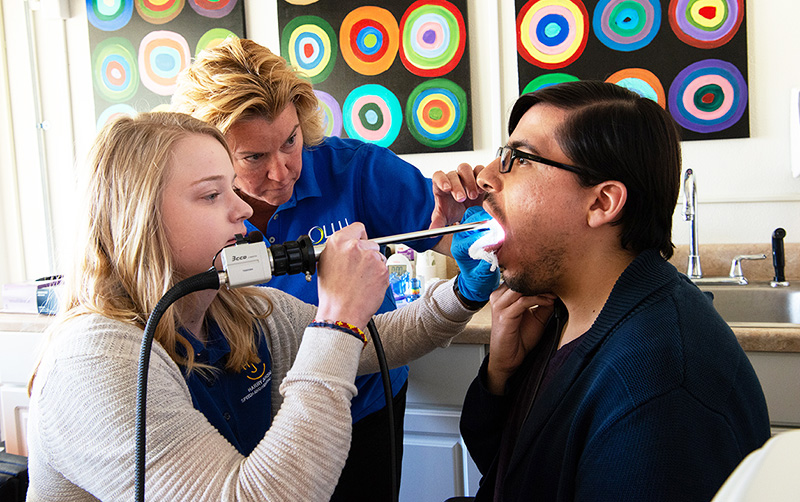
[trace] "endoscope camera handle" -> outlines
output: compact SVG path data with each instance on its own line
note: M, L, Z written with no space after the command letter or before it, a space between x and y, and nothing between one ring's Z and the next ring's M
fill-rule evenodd
M220 252L224 272L221 272L222 280L229 288L233 288L266 283L274 276L303 273L309 282L316 270L316 257L311 239L306 235L301 236L295 241L288 241L282 244L274 244L268 248L263 240L261 232L251 232L245 237L240 234L236 235L236 244L225 248Z
M776 228L772 235L772 247L773 265L775 273L774 279L769 283L773 287L784 287L789 286L788 280L786 281L784 273L785 263L784 244L783 240L786 234L785 228Z

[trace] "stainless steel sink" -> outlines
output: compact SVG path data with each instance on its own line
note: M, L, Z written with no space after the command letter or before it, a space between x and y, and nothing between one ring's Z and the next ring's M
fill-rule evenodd
M800 285L794 283L787 287L772 287L768 284L752 283L744 286L736 285L711 285L703 284L699 285L701 290L710 292L714 295L713 303L716 309L728 323L787 323L800 325Z

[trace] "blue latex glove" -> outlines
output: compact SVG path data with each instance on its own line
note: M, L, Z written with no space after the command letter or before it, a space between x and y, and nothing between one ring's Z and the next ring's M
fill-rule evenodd
M483 231L466 231L454 233L451 246L451 253L460 270L457 281L459 290L464 297L475 302L487 302L491 293L498 287L500 280L500 273L499 268L490 272L491 264L483 260L470 258L468 250L477 239L483 235ZM467 209L461 223L468 223L493 219L481 206L474 206Z

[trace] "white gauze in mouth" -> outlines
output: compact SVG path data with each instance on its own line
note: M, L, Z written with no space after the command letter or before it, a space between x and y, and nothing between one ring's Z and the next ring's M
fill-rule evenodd
M474 259L481 259L491 264L490 271L495 271L499 265L496 254L492 251L488 251L484 248L497 244L503 240L504 236L504 232L499 223L495 219L490 219L485 226L479 228L488 228L470 247L468 251L470 257Z

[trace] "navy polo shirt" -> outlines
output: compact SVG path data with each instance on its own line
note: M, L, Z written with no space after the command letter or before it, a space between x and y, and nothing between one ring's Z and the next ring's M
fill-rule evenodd
M332 233L354 222L365 224L367 235L371 238L427 229L434 206L431 180L423 176L417 168L401 159L388 149L357 140L328 137L319 145L304 148L302 156L303 166L290 200L279 207L270 220L264 237L267 244L282 243L307 234L315 245L324 243ZM380 374L357 376L358 395L353 399L351 408L354 422L384 407L385 401ZM308 282L302 274L273 277L268 285L286 292L308 303L318 305L316 274L313 281ZM408 366L390 370L393 392L397 393L407 380ZM396 309L391 289L387 289L383 302L378 313ZM419 252L430 249L438 239L429 239L407 243ZM256 229L251 223L245 222L249 232Z
M220 370L211 375L194 370L186 379L194 407L203 413L210 423L244 456L248 456L262 439L271 425L271 392L272 382L271 359L266 340L256 332L254 336L258 337L258 356L261 361L256 364L249 364L238 373L232 373L224 369L230 346L217 325L212 320L208 327L208 339L205 346L184 330L180 332L192 345L195 355L195 360L215 367Z

